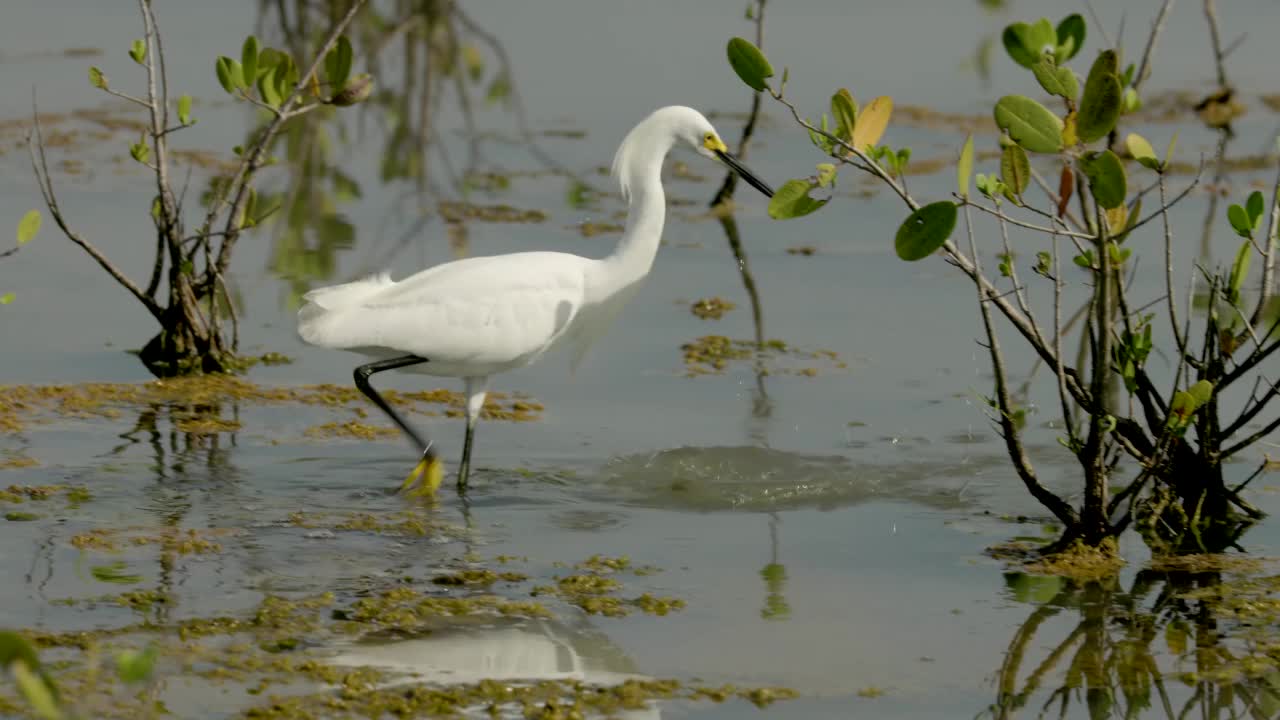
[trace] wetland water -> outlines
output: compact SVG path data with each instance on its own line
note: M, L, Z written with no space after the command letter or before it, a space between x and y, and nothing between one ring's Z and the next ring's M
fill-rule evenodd
M596 705L638 717L940 718L1026 715L1200 717L1275 717L1273 616L1269 565L1148 569L1140 542L1123 544L1129 566L1117 579L1087 584L1008 572L983 550L1012 537L1045 535L1038 507L1026 497L976 399L989 388L971 288L941 262L901 263L891 252L900 206L850 173L825 212L784 224L768 220L764 200L741 188L735 217L758 289L770 351L767 376L704 336L753 339L752 309L720 224L704 213L723 173L696 156L677 157L666 173L669 221L652 277L572 377L565 356L495 379L500 418L481 421L468 504L447 491L431 506L393 495L415 456L349 385L355 357L301 346L293 331L297 299L306 289L387 268L396 278L459 255L547 248L602 256L614 243L621 204L604 168L625 131L656 106L685 102L709 113L726 140L736 140L750 97L723 61L726 38L750 33L739 2L608 4L549 0L529 3L462 2L468 18L505 51L533 150L511 105L485 101L500 64L491 44L472 34L486 61L468 121L445 84L428 126L412 121L421 92L393 45L380 60L386 103L300 125L264 186L286 209L239 245L232 268L247 353L281 352L292 364L256 366L242 383L153 386L131 349L151 336L150 318L49 222L36 242L0 264L0 290L17 296L0 310L0 484L6 520L0 524L0 626L35 632L70 696L84 698L90 716L139 716L138 688L86 684L87 655L157 643L155 695L176 717L321 717L486 708L513 681L576 680L624 688ZM32 83L64 144L51 150L60 199L70 218L130 274L145 275L150 251L150 179L127 162L128 111L90 91L84 67L98 64L119 87L141 87L125 49L140 25L132 2L7 2L0 40L0 215L12 219L40 203L20 141ZM1078 10L1014 0L1005 12L915 0L850 12L845 2L770 2L768 55L793 70L789 92L802 107L825 107L828 89L847 84L860 99L891 93L900 107L888 137L915 150L914 162L952 160L967 130L913 106L984 122L998 89L1032 82L1001 54L997 35L1005 23ZM275 4L157 3L171 56L170 82L195 96L198 123L176 145L220 154L243 141L254 117L219 94L211 65L249 33L281 43ZM1257 154L1280 119L1260 97L1276 91L1274 49L1252 32L1229 66L1247 108L1232 155ZM1178 4L1150 90L1204 93L1213 82L1198 4ZM766 102L749 164L775 186L821 160L779 107ZM420 397L411 415L454 461L463 426L435 396ZM1051 396L1030 437L1043 476L1060 486L1076 476L1053 438ZM1146 132L1160 148L1177 129L1187 161L1213 150L1215 136L1187 112ZM1198 193L1173 215L1189 227L1182 255L1234 253L1225 222L1206 248L1197 243L1207 197ZM1280 25L1280 5L1244 0L1222 7L1224 34ZM511 714L542 712L585 692L537 684ZM1280 537L1269 519L1241 541L1257 557L1276 555ZM911 176L912 192L944 195L954 185L951 171ZM424 377L379 378L382 385L410 392L459 388ZM689 304L718 296L736 305L719 320L695 317ZM1146 1L1128 9L1132 39L1160 4ZM1280 508L1265 476L1249 498L1271 514ZM989 84L977 72L980 42L996 37ZM1274 173L1230 175L1233 197ZM892 28L911 28L913 52L905 56ZM207 182L208 166L193 170L191 197ZM1023 373L1030 359L1008 348Z

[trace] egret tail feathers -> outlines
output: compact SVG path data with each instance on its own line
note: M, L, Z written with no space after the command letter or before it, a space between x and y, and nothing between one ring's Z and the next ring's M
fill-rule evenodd
M314 289L303 296L304 303L298 313L298 333L303 341L313 345L327 346L332 344L330 323L335 313L357 305L394 284L387 272L380 272L352 282Z

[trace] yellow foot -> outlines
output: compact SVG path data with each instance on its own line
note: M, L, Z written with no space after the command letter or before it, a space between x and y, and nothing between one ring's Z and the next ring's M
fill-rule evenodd
M444 477L444 469L443 462L437 457L431 456L422 458L402 484L400 491L410 496L423 497L433 497Z

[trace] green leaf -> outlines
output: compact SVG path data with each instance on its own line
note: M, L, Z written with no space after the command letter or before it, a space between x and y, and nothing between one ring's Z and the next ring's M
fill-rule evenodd
M1195 402L1197 408L1209 402L1212 397L1214 388L1214 384L1207 380L1200 380L1188 388L1187 392Z
M271 48L264 48L259 54L256 70L256 77L252 78L246 77L246 82L255 82L264 76L270 69L275 67L290 57L278 50Z
M11 292L0 295L0 305L6 305L10 304L15 300L16 296L14 293Z
M132 42L129 54L134 61L140 65L144 64L146 55L147 47L143 39L136 39Z
M1227 293L1228 301L1233 305L1238 303L1243 285L1248 276L1253 248L1253 244L1251 240L1246 239L1240 246L1230 272Z
M1056 34L1058 46L1055 55L1058 65L1070 60L1083 48L1086 36L1086 24L1084 19L1080 14L1076 13L1067 16L1057 25Z
M768 213L773 219L789 219L804 216L817 210L827 203L829 199L814 199L807 194L816 186L809 181L804 179L794 179L788 181L780 188L776 192L769 204Z
M349 77L353 62L353 49L349 40L345 35L339 37L338 41L325 57L325 73L330 86L331 93L337 93L344 88ZM473 79L478 79L473 71Z
M39 668L40 664L35 647L26 638L19 634L11 631L0 631L0 668L6 668L15 661L25 662L30 668Z
M1142 106L1142 102L1137 92L1137 90L1131 87L1127 87L1123 90L1121 106L1122 114L1129 114L1140 110ZM1121 83L1123 88L1123 79Z
M1259 229L1264 209L1265 200L1262 191L1253 191L1248 198L1245 206L1249 217L1252 229L1255 231Z
M136 584L142 582L142 576L125 572L127 565L123 560L111 563L93 566L90 570L94 578L102 582L117 584Z
M1077 117L1077 133L1081 141L1087 143L1095 141L1107 135L1114 128L1119 117L1122 105L1122 89L1118 75L1116 74L1117 56L1115 50L1107 50L1100 53L1093 65L1087 78Z
M1081 170L1089 180L1091 190L1098 205L1105 209L1115 208L1123 204L1127 193L1126 177L1123 166L1116 155L1109 150L1087 154L1080 159Z
M1174 131L1167 149L1164 163L1166 166L1171 162L1178 138L1178 131Z
M266 74L259 78L257 83L260 97L264 103L273 108L278 108L283 99L278 90L278 77L282 71L283 64L278 64L271 67Z
M242 84L247 88L253 84L257 77L257 69L259 54L259 44L257 38L250 34L245 40L242 46L241 63Z
M835 135L848 143L852 143L854 129L857 112L857 104L850 92L842 87L831 97L831 106L832 116L836 124Z
M1135 133L1128 133L1125 139L1126 146L1131 156L1143 166L1158 172L1162 171L1162 165L1157 157L1151 144L1143 137Z
M1030 182L1030 163L1025 151L1019 145L1009 144L1003 149L1001 159L1001 179L1008 187L1013 196L1021 196Z
M1251 238L1252 226L1245 208L1237 204L1231 204L1228 209L1227 215L1229 222L1238 235L1245 238Z
M55 691L49 678L20 659L11 663L8 668L20 692L36 716L44 720L61 720L64 716L59 708Z
M1052 56L1046 55L1031 68L1039 84L1050 94L1062 97L1074 102L1079 91L1078 79L1073 71L1067 67L1059 67Z
M997 126L1006 131L1012 139L1028 151L1044 153L1056 153L1062 149L1062 139L1063 121L1038 102L1024 96L1009 95L1001 98L996 104L994 110L994 118Z
M177 111L179 122L183 125L188 125L193 123L190 115L192 103L192 96L185 94L180 96L177 105Z
M1056 32L1047 17L1041 19L1031 24L1017 22L1006 27L1002 34L1002 42L1007 52L1013 60L1024 67L1031 68L1037 63L1046 51L1054 51L1058 45Z
M837 169L835 165L830 163L820 163L816 165L817 171L817 178L819 187L825 188L834 186L837 175Z
M221 56L217 59L215 67L218 81L223 88L227 93L232 93L240 85L232 75L232 61L229 57Z
M33 209L26 212L17 225L16 239L17 245L23 245L32 240L40 230L42 222L42 215L38 210Z
M133 683L145 681L151 677L158 654L157 646L149 644L146 649L142 651L127 650L119 652L116 656L117 675L124 683Z
M92 86L106 91L109 87L107 78L99 68L91 66L88 71L89 75L89 79Z
M895 250L900 259L907 261L918 261L931 255L943 246L955 228L957 217L957 206L949 201L939 201L922 207L910 214L898 229L895 238Z
M961 197L967 199L969 194L970 178L972 171L974 151L973 146L973 136L969 133L961 150L957 164L957 185L959 193Z
M774 70L765 56L754 44L740 37L735 37L730 39L727 46L727 54L730 65L744 83L756 91L763 91L767 87L765 80L774 75Z
M150 150L149 146L145 143L145 135L138 143L130 145L130 153L132 158L139 163L146 164L149 158Z

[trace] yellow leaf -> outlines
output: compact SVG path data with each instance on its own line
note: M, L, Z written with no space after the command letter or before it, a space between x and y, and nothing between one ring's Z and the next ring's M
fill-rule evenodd
M869 147L874 147L878 144L888 125L892 109L892 99L886 95L874 99L863 108L857 115L852 144L855 148L865 151Z
M1078 141L1076 111L1071 111L1064 119L1064 124L1062 132L1062 136L1063 146L1070 147L1076 145Z
M1107 221L1112 235L1119 234L1127 228L1128 213L1128 209L1126 205L1122 204L1119 206L1105 210Z

